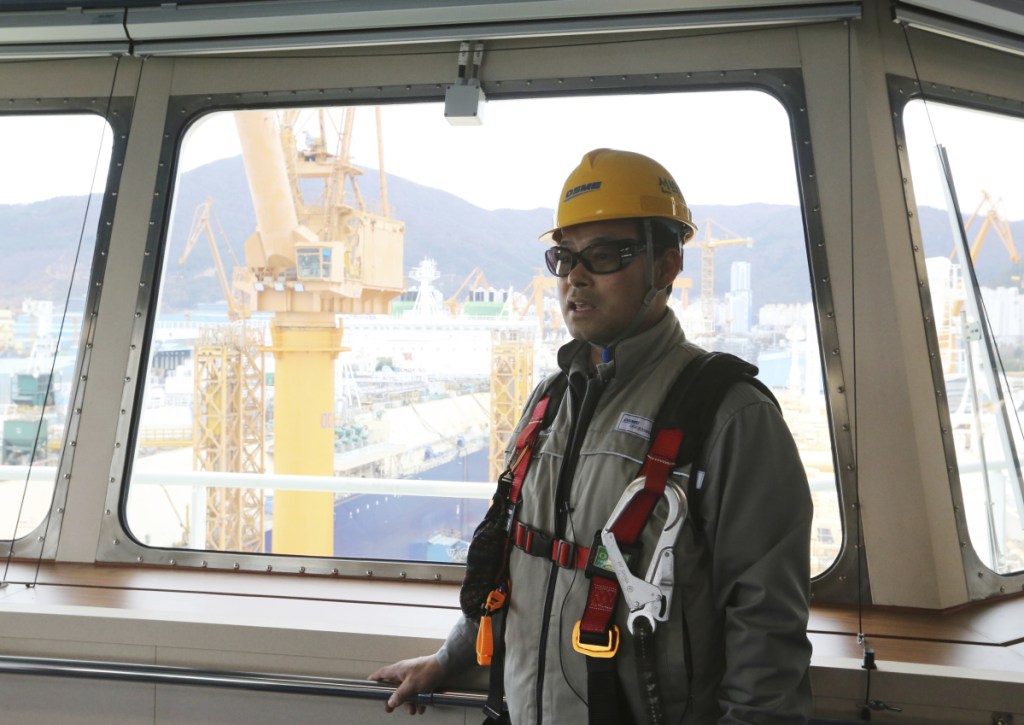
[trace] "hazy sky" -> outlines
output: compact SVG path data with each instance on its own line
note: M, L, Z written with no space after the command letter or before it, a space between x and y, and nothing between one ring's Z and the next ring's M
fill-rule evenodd
M1024 120L930 102L914 101L908 105L904 120L916 198L920 204L942 208L946 206L936 150L936 143L946 148L962 213L971 215L986 191L995 200L1003 200L1003 211L1009 220L1024 220Z
M691 205L757 203L798 204L788 120L781 106L771 96L753 91L736 91L487 102L483 112L483 126L457 128L446 123L440 103L383 107L383 132L386 171L413 181L447 190L485 209L553 207L563 179L587 150L602 146L630 149L656 157L673 173ZM905 115L917 200L927 206L944 207L934 156L935 140L947 146L964 212L971 213L984 190L1003 201L1009 219L1024 219L1024 121L942 106L915 102ZM102 134L105 126L97 117L0 117L0 203L21 203L70 194L81 194L91 187L96 170L109 164L109 136ZM231 115L222 112L196 124L185 141L181 167L185 169L240 152ZM356 114L352 156L357 164L377 168L377 143L373 110L367 106ZM297 136L318 132L313 114L307 114Z
M425 185L443 188L485 209L554 207L564 179L586 151L600 147L622 148L646 154L659 160L673 174L691 203L798 203L786 114L775 100L759 92L674 94L603 98L574 98L487 102L481 126L452 126L444 119L442 103L384 107L382 117L386 171ZM230 114L220 114L196 128L182 166L186 169L215 157L238 153L237 145L227 146L223 141L234 127ZM353 136L353 158L357 164L377 168L377 143L373 109L368 107L357 111ZM306 128L316 136L319 130L314 118L307 118Z

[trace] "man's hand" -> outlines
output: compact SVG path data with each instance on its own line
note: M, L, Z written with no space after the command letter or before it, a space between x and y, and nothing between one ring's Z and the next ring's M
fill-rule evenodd
M399 685L385 704L385 711L390 713L404 704L410 715L421 714L425 711L425 706L406 701L421 693L431 692L440 682L444 674L443 669L434 654L405 660L381 668L369 675L368 679L385 683L393 683Z

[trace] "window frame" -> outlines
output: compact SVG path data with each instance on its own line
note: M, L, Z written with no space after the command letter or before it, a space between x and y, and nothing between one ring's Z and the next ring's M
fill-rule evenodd
M976 553L970 536L957 459L953 425L945 389L945 378L925 259L925 246L917 214L917 206L903 120L907 105L913 101L935 102L967 109L1011 116L1024 120L1024 102L962 88L934 83L923 83L914 78L889 74L887 80L898 158L905 191L904 197L920 302L936 404L936 420L939 426L961 556L969 599L975 600L1024 589L1024 570L1003 575L988 567Z
M55 485L48 512L32 531L16 539L0 539L12 558L43 560L56 559L61 526L69 493L83 403L92 354L92 349L110 243L111 230L127 145L134 100L129 96L87 97L11 98L6 104L2 116L61 115L95 115L103 118L108 125L112 140L110 160L97 221L96 236L90 268L78 348L66 415L66 423L57 466Z
M321 89L310 91L221 93L172 96L168 103L160 161L161 165L150 218L161 222L151 225L146 247L157 251L145 258L139 289L137 311L122 403L133 412L120 420L116 438L128 441L113 453L105 506L119 515L103 517L96 561L229 570L460 583L464 565L429 562L362 560L145 547L131 537L124 523L124 511L137 431L143 391L159 286L179 150L187 128L201 116L212 112L248 109L443 101L443 88L432 83ZM643 77L605 76L562 77L544 82L526 79L482 85L490 100L670 92L749 90L765 92L779 101L789 116L812 296L818 330L828 419L843 536L838 556L827 570L814 579L813 586L831 601L853 601L869 596L869 582L856 574L864 567L863 547L856 545L856 521L850 522L847 502L856 500L856 470L839 345L802 76L798 69L781 68L725 73L718 71L659 73Z

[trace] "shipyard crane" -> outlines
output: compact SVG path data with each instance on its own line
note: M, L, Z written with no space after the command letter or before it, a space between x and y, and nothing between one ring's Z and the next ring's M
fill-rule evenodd
M201 236L206 236L217 277L228 308L229 325L204 327L195 341L193 386L194 416L192 435L186 443L192 446L194 470L259 474L265 472L265 383L261 331L246 324L252 313L253 291L246 281L227 236L217 220L217 228L233 259L239 284L229 283L212 220L216 220L212 198L208 197L195 211L186 245L177 263L184 265ZM264 550L265 510L263 489L207 487L205 544L211 549L256 552ZM150 435L142 443L172 445L176 440L157 441Z
M518 297L513 296L510 302L512 313L518 319L524 319L532 311L536 317L542 338L556 335L563 322L557 302L557 279L545 273L542 269L538 268L530 283ZM547 304L547 300L556 300L555 305Z
M749 237L741 237L709 218L702 226L704 233L703 239L689 242L688 247L701 249L701 272L700 291L701 309L703 324L703 334L707 339L714 335L714 258L716 250L723 247L741 245L748 247L752 246L753 240ZM726 233L725 237L716 237L713 232L713 226Z
M189 235L184 249L178 260L178 265L184 265L201 236L206 236L218 280L228 307L228 317L231 321L248 318L251 313L251 301L241 293L244 291L234 287L229 283L222 258L219 251L217 237L211 222L211 217L215 219L212 198L207 197L206 201L195 210ZM219 235L226 240L227 236L218 222ZM234 259L234 255L229 245L229 251ZM239 261L235 259L236 267Z
M984 210L983 219L971 245L970 256L972 264L976 262L989 230L994 230L1002 242L1012 264L1019 264L1021 260L1014 243L1010 226L1001 209L1003 199L993 200L988 191L982 190L982 198L975 210L968 219L964 226L965 232L969 234L971 227L974 222ZM957 248L955 244L948 258L952 261L956 258Z
M318 112L320 135L305 149L298 149L294 138L298 111L288 111L280 118L272 111L241 111L234 114L258 227L245 244L246 265L255 294L256 310L273 313L270 348L275 359L274 460L276 474L333 476L334 427L322 425L323 416L334 417L334 360L343 349L340 313L383 313L403 288L402 259L404 224L384 215L370 212L357 194L354 206L348 203L346 190L362 172L351 163L350 150L355 108L346 108L335 154L329 151L326 111ZM333 555L333 494L329 492L275 491L273 552ZM305 200L303 182L310 179L322 182L321 195L311 203ZM377 109L378 140L380 135L380 113Z
M964 225L964 234L970 234L972 225L980 216L982 220L979 229L974 235L969 252L969 263L973 266L977 261L989 231L993 229L1001 241L1012 265L1019 265L1021 260L1014 243L1010 225L1002 211L1002 199L993 199L986 190L982 190L982 199ZM938 341L946 373L957 372L958 358L956 354L958 333L962 325L959 322L965 294L962 276L957 276L953 284L953 294L947 298L937 329ZM955 244L949 256L950 261L954 260L958 253L958 245Z
M140 448L193 447L194 470L243 471L224 453L224 445L231 449L234 441L244 439L246 435L235 436L227 430L226 421L232 417L231 406L221 403L211 404L207 391L221 388L221 377L245 377L229 370L231 362L208 367L206 361L211 359L205 343L198 341L194 356L196 413L192 428L160 425L143 425L138 444ZM238 264L227 237L213 210L213 200L209 196L194 212L186 244L178 260L179 266L186 263L199 240L205 236L222 293L227 303L228 319L232 322L247 319L251 312L251 305L244 295L244 291L230 285L219 249L218 239L223 239L234 262ZM207 541L207 545L216 548L250 551L262 549L261 537L249 532L236 539L228 540L219 535ZM210 488L207 507L211 527L219 527L215 520L224 509L224 493L232 490ZM236 509L224 515L233 520L246 517L245 513ZM209 373L215 368L225 368L217 373L218 381L209 380ZM213 358L221 357L223 350L216 350ZM217 421L207 418L214 410ZM262 511L262 501L257 505ZM214 231L213 221L218 231Z
M450 314L456 315L458 311L459 301L459 297L464 290L468 289L471 291L482 287L487 289L489 285L483 272L479 267L475 267L471 273L466 277L455 292L444 303Z
M334 359L343 349L340 313L383 313L403 287L402 264L404 225L389 216L383 158L380 162L382 214L369 212L355 181L362 172L351 163L350 145L356 108L347 108L334 144L328 137L329 117L323 108L316 113L319 134L301 149L295 135L302 111L243 111L233 113L256 217L256 231L245 241L245 263L235 269L230 287L216 248L208 204L197 211L188 250L204 232L210 241L217 272L231 311L243 321L250 312L272 312L270 345L265 347L261 335L242 330L239 336L212 332L197 344L197 424L195 451L200 468L242 471L262 470L263 423L262 350L273 352L275 362L274 471L280 474L333 476L334 430L322 422L334 413ZM333 555L333 494L328 492L275 491L273 552L312 555ZM223 535L248 517L214 509L207 539L236 541L237 535ZM382 156L380 109L376 109L378 152ZM311 181L321 184L319 195L308 200ZM232 505L243 510L255 508L244 503Z
M204 471L262 474L265 470L265 407L266 385L262 355L263 329L249 326L243 318L233 324L204 327L196 339L194 355L194 382L193 466L195 470ZM241 488L209 487L206 491L206 545L211 549L258 552L264 550L265 509L263 488Z
M534 346L534 336L532 330L522 329L507 329L492 331L492 358L490 382L490 396L491 416L489 432L489 467L491 480L497 480L504 469L506 446L517 426L519 418L526 406L533 388Z

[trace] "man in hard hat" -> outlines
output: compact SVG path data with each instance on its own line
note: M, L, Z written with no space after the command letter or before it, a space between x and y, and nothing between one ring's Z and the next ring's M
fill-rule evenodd
M753 385L729 384L707 428L699 466L667 470L666 501L640 517L634 546L612 551L602 533L632 510L630 481L659 462L652 449L652 428L669 392L691 362L707 357L686 338L667 301L682 262L682 246L696 230L677 183L663 166L643 155L601 148L587 154L563 186L545 262L556 277L564 320L574 340L559 350L560 372L539 386L509 447L510 464L509 479L519 478L512 498L503 628L492 669L500 674L512 723L803 723L810 715L808 616L811 506L808 484L795 444L772 399ZM473 665L477 624L469 616L457 624L438 653L378 669L370 678L400 683L385 707L390 712L404 703L411 714L424 710L410 699ZM649 579L662 588L661 610L643 582L626 594L597 587L642 573L671 529L671 548L658 554L668 563ZM608 641L587 639L587 622L607 617ZM686 513L685 489L690 497L690 512L678 529L667 517ZM552 399L553 413L536 414L538 399ZM611 563L615 576L601 574L598 559ZM559 398L549 392L557 379L566 390ZM524 454L521 443L532 428L531 443Z

